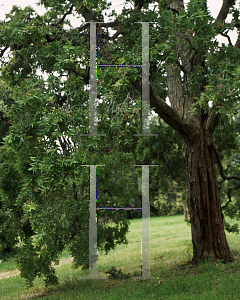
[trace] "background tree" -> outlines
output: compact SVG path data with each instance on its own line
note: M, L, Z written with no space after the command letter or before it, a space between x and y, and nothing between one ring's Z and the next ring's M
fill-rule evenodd
M3 39L11 48L13 55L8 62L2 61L2 75L6 83L13 88L12 94L14 101L11 110L11 120L12 124L7 135L4 139L4 147L1 152L1 188L2 204L4 217L1 221L1 232L5 238L9 239L12 232L5 230L10 223L15 233L14 238L19 235L21 243L18 255L18 265L22 275L31 284L36 276L45 276L46 285L57 283L55 271L51 266L51 262L58 262L58 258L67 244L74 258L74 266L78 267L88 262L89 216L89 203L88 199L89 185L89 170L80 165L85 164L99 164L99 153L101 157L101 164L105 164L105 168L98 170L98 205L104 207L111 205L124 207L131 206L131 199L135 198L138 193L137 189L132 190L125 188L132 186L126 176L131 169L131 154L117 153L114 148L119 139L119 124L118 120L113 130L109 125L111 120L106 121L103 128L107 134L107 138L101 144L99 137L84 137L80 139L80 133L85 133L88 126L88 92L84 91L84 86L88 80L88 74L85 69L82 74L85 78L81 79L75 67L80 53L84 51L79 39L77 43L72 36L63 38L61 28L56 27L57 39L48 37L49 27L43 39L38 27L42 25L45 31L45 20L50 16L31 18L33 10L27 6L23 11L14 6L9 24L9 33ZM116 223L113 227L98 223L98 249L104 249L106 253L118 243L126 243L126 234L128 230L128 224L125 212L108 212L110 219ZM47 82L35 73L39 62L41 70L49 73ZM2 32L6 32L7 25L2 23ZM32 41L39 51L33 47L28 48ZM85 45L85 58L88 54L88 46ZM111 192L110 196L105 190L107 185ZM67 77L66 81L61 81L61 77ZM53 75L56 70L61 75ZM108 213L99 211L99 215ZM16 39L11 39L16 32ZM38 57L33 58L37 53Z
M14 102L11 96L11 88L6 86L5 82L1 80L1 89L0 112L0 136L1 148L3 143L3 138L7 136L8 131L11 124L10 111L11 106ZM1 244L0 246L2 254L7 256L14 252L14 246L16 242L17 235L14 229L13 222L7 222L6 222L4 227L0 226L0 236ZM16 197L18 190L18 178L13 175L14 172L11 164L9 164L2 173L0 179L3 186L9 198L13 198ZM1 224L4 224L4 218L6 221L6 217L8 214L8 221L10 218L13 219L13 215L9 214L10 213L7 208L3 208L2 202L0 197L0 210L5 212L1 214ZM6 185L5 178L9 176L12 179L9 183L8 179ZM2 164L2 161L0 161L0 164Z
M214 133L214 140L216 149L215 154L215 160L217 167L218 187L219 187L223 216L227 216L238 221L239 219L239 210L240 204L238 195L240 186L239 183L239 167L238 163L239 149L239 117L240 116L236 115L234 120L229 120L226 116L222 116L218 125ZM239 233L239 228L238 223L231 225L224 219L223 221L225 229L229 232Z

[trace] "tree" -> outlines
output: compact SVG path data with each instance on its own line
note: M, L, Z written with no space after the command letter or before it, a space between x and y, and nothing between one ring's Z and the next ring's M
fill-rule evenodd
M176 35L171 37L169 43L170 52L177 51L171 62L166 66L168 94L171 107L167 106L165 102L151 86L151 105L156 107L155 111L171 126L178 131L184 141L188 181L189 201L193 248L193 262L206 257L228 261L234 260L228 245L224 232L216 172L214 162L214 154L213 133L219 120L219 105L229 105L231 99L233 100L235 88L234 81L228 79L234 77L237 67L236 63L237 59L238 48L231 45L222 47L214 52L214 44L210 42L212 37L225 30L228 25L223 23L234 1L225 1L217 18L213 23L207 10L206 1L190 1L187 13L183 12L182 1L175 1L167 5L163 9L169 8L168 20L172 20L171 33L175 29ZM192 117L189 111L190 106L195 106L195 113ZM223 88L228 92L221 96L217 88ZM191 22L191 27L188 33L186 23ZM208 100L213 102L212 108L208 107ZM181 77L180 71L184 72L184 78ZM218 68L213 66L218 61ZM223 58L227 59L227 63L223 62ZM165 30L169 32L169 27Z
M114 144L118 143L119 121L113 129L109 126L110 121L106 121L103 129L109 133L103 143L99 144L99 137L84 137L80 139L80 134L88 124L87 116L88 112L88 93L84 91L85 81L74 75L77 71L72 67L77 64L77 59L71 57L84 50L79 39L77 48L72 46L72 35L67 42L63 39L61 30L57 26L58 41L53 41L46 36L47 43L46 48L38 46L40 43L45 44L40 32L35 31L41 23L41 17L31 18L33 11L28 7L22 11L15 6L12 11L11 21L7 24L1 24L1 32L10 29L8 33L1 42L10 45L13 55L8 62L2 61L2 73L3 85L12 87L13 103L10 112L11 125L5 137L3 137L4 145L1 150L1 178L0 182L2 211L0 241L1 247L5 248L5 240L11 240L11 245L15 245L19 236L21 243L17 259L21 274L31 286L36 276L45 276L46 285L58 283L55 271L51 266L52 262L57 263L59 256L67 244L74 258L74 266L78 267L88 263L89 233L89 170L82 168L81 164L99 164L99 155L102 159L100 163L105 164L105 168L97 172L98 188L98 206L109 206L110 199L112 205L124 207L131 206L132 199L138 197L138 191L128 189L129 181L126 176L133 168L131 164L131 154L115 153ZM129 223L126 218L126 213L122 211L117 213L99 211L98 216L107 215L116 223L111 227L98 223L98 249L108 251L115 248L116 244L127 242L126 237ZM33 54L38 52L35 48L26 53L26 47L30 36L39 50L39 56L36 60L32 59ZM42 71L46 71L50 74L46 82L36 74L36 62L41 64ZM68 73L66 82L61 83L62 69ZM1 99L5 101L2 111L10 104L10 99ZM18 33L14 42L10 39L14 33ZM53 72L59 70L60 76L54 76ZM88 80L88 74L84 71L83 76ZM86 45L86 50L85 56L89 53ZM57 60L52 59L58 54ZM107 185L110 191L105 191ZM42 26L46 30L44 22Z
M214 37L220 33L226 36L226 30L237 27L238 12L234 7L233 1L224 1L223 5L216 20L211 17L206 5L206 1L190 1L187 12L184 10L182 1L162 1L159 5L160 17L158 21L158 33L149 32L154 42L152 49L153 72L155 68L157 59L161 62L160 68L150 86L150 104L162 119L180 134L184 141L188 182L189 202L193 248L193 261L197 261L207 257L229 261L234 260L228 245L224 231L216 173L214 162L214 153L213 134L222 113L229 115L237 113L232 103L238 103L238 81L239 43L219 46L216 41L212 41ZM131 42L132 53L139 53L140 42L132 27L125 28L122 41L126 55L121 61L128 61L132 58L128 51ZM132 18L126 18L126 24L132 21L140 21L156 20L158 16L149 11L139 13L142 3L135 3L135 9L131 10ZM141 81L133 78L126 71L118 83L119 87L128 80L141 92ZM233 13L234 24L228 24L224 22L229 12ZM166 94L166 87L171 106L167 105L165 100ZM108 82L105 73L103 82ZM125 10L123 15L127 16L129 11ZM136 45L132 46L132 41L136 41ZM120 48L119 43L114 52ZM209 106L209 101L212 101L212 107Z
M132 134L139 133L141 102L141 70L136 68L105 68L98 71L98 94L105 97L98 107L98 115L101 120L98 125L98 133L105 133L106 137L91 136L80 138L80 134L88 132L89 94L83 87L89 83L88 59L89 55L88 32L89 24L84 24L76 28L64 29L69 23L67 16L73 13L84 18L86 22L103 20L102 11L108 7L105 1L88 1L85 6L72 1L41 0L42 4L49 9L45 15L39 17L30 6L22 10L15 5L9 15L10 21L0 23L0 38L2 65L1 72L2 80L13 89L14 103L11 108L11 126L4 140L4 148L1 152L2 170L8 170L8 164L14 170L12 177L20 176L17 195L10 199L1 184L3 208L13 207L7 213L17 215L15 227L22 241L22 246L17 257L21 273L31 284L36 276L46 275L46 284L56 283L57 279L51 263L57 261L65 246L69 244L76 267L88 262L88 204L87 196L89 171L81 168L82 164L105 164L105 168L97 171L99 205L130 206L139 195L137 190L129 184L129 165L134 172L133 163L143 163L141 157L147 153L138 154L138 162L134 161L133 150L138 142ZM220 33L226 36L227 30L238 26L238 12L232 1L225 0L216 21L211 17L204 1L191 0L188 6L188 10L184 10L182 1L159 1L154 10L149 9L150 1L135 1L134 8L126 9L118 16L113 12L114 21L97 25L98 63L106 64L141 63L141 37L138 22L156 21L156 26L149 29L151 55L150 84L150 107L183 139L186 162L186 171L193 246L193 262L209 257L226 261L234 261L226 239L223 224L214 158L213 134L222 115L227 117L237 113L234 104L238 102L239 43L219 46L214 38ZM115 247L116 243L126 242L127 222L123 214L108 213L117 225L113 228L99 224L98 246L107 252ZM228 13L233 13L234 22L230 24L224 22ZM106 29L111 26L117 31L111 38ZM47 73L47 80L36 74L38 69ZM9 62L2 59L9 48L11 54ZM165 102L168 95L171 107ZM153 176L152 185L159 179ZM23 229L25 224L29 224L29 230ZM125 101L129 92L131 100ZM156 144L153 139L152 149ZM114 109L109 111L111 104Z

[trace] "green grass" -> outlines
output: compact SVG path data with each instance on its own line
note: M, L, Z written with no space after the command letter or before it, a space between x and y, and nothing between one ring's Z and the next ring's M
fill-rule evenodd
M18 275L16 276L0 280L0 299L75 299L102 299L106 300L129 299L204 299L208 300L213 299L240 299L240 266L239 262L240 254L240 239L238 235L230 234L226 233L230 247L236 257L238 256L238 262L223 265L221 262L212 263L208 262L195 266L187 262L192 258L191 239L191 233L190 228L183 220L183 215L178 216L164 217L152 217L150 231L151 252L150 269L152 277L158 277L161 279L143 280L137 280L131 279L113 280L109 279L103 280L81 280L80 277L88 277L88 270L74 269L71 268L71 263L62 265L56 269L56 273L59 278L60 285L48 288L44 288L44 282L42 278L36 278L34 287L28 290L23 287L25 280ZM115 251L111 251L106 257L103 253L99 253L98 266L98 277L109 277L105 272L114 265L119 271L120 267L123 273L130 273L132 277L141 275L141 220L137 219L131 221L130 230L128 237L129 245L118 245ZM14 260L11 259L7 262L0 264L0 273L15 268ZM71 256L65 251L61 257L66 259Z

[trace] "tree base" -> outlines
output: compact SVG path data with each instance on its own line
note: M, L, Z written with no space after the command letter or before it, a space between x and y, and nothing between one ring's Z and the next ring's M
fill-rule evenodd
M230 258L221 259L217 258L214 256L205 256L203 257L198 259L194 259L194 257L191 262L192 264L197 265L200 263L204 263L209 262L213 263L219 261L220 261L225 264L228 263L234 262L235 260L235 258L229 257Z

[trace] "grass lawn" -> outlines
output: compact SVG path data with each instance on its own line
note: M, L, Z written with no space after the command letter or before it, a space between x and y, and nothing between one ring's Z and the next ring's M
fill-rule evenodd
M59 279L60 285L53 287L45 288L43 278L36 278L34 287L29 289L24 288L24 279L17 275L6 278L0 280L0 299L49 299L53 300L62 299L96 299L100 300L135 299L204 299L208 300L213 299L240 299L240 236L226 233L230 247L238 261L227 264L206 262L196 266L188 263L191 259L192 255L190 227L183 221L184 215L167 217L151 217L150 237L151 249L150 268L151 276L160 279L140 280L129 279L115 280L110 279L102 280L81 280L80 277L88 277L88 270L71 269L71 258L66 249L60 260L61 265L55 269ZM131 277L140 276L141 272L141 219L131 220L130 230L128 237L129 245L118 245L115 251L111 251L106 257L103 253L98 253L98 277L109 277L105 272L113 266L125 273L130 273ZM17 272L13 257L8 262L0 263L0 279L4 272Z

